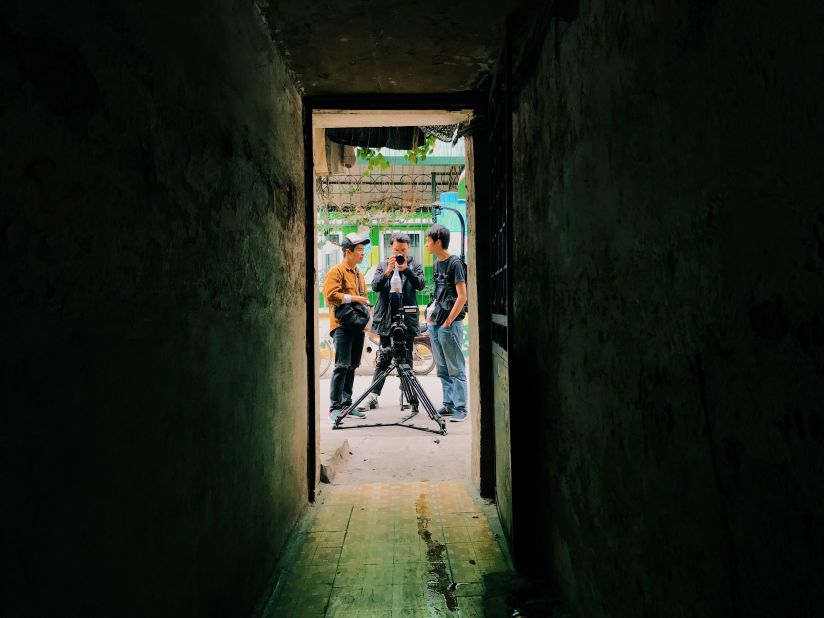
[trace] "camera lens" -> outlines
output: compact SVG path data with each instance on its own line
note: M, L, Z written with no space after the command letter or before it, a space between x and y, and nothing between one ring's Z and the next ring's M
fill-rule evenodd
M396 263L399 264L404 264L405 262L405 257L401 254L399 254L395 256L396 258Z

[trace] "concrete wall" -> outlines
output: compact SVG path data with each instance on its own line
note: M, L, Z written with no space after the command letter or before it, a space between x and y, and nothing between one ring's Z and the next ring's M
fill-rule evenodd
M531 415L533 443L512 446L532 452L534 472L545 485L533 498L545 525L533 531L572 608L581 616L818 616L824 595L823 466L824 336L824 216L822 212L824 140L822 64L818 30L824 16L821 3L806 1L781 10L769 2L582 3L579 19L550 31L531 81L514 101L516 348L528 393L522 413Z
M473 484L484 498L494 498L494 420L491 413L482 417L481 410L490 407L493 395L490 381L483 378L489 374L490 322L489 303L482 302L488 293L487 279L481 280L477 274L488 272L489 254L483 248L483 242L478 240L487 237L489 224L487 215L488 209L486 202L478 203L478 189L488 196L486 175L475 171L485 169L488 164L483 143L479 144L474 136L466 139L466 159L468 172L466 176L467 224L467 262L468 270L467 291L471 304L464 323L474 335L469 338L469 360L468 383L472 396L469 403L469 420L472 426L470 473Z
M0 79L5 103L0 114L2 205L0 224L2 242L3 466L10 482L4 483L3 570L3 615L234 616L246 614L263 591L282 544L306 499L306 414L302 148L300 100L252 2L15 3L2 9Z

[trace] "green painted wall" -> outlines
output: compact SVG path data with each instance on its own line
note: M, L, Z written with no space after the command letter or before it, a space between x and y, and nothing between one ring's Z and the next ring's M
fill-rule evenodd
M389 225L370 225L370 239L371 243L365 254L366 259L369 260L370 268L380 262L380 253L379 246L381 234L385 231L392 230L401 230L420 233L422 244L425 231L431 226L431 222L423 224L417 223L405 223L402 219L396 221ZM430 302L431 289L433 284L433 258L422 245L423 265L427 287L417 294L418 305L425 306ZM330 213L330 226L324 226L324 230L344 235L358 231L358 225L343 223L336 220L346 216L336 213ZM377 302L377 294L371 290L371 279L367 278L366 284L368 288L367 295L373 305ZM319 290L319 307L326 310L328 309L325 299ZM318 284L321 288L323 282L321 278ZM418 213L415 218L421 218Z
M306 387L301 104L253 3L95 3L81 2L16 2L4 7L0 37L5 51L0 61L3 207L0 213L3 367L4 526L2 532L3 616L246 616L265 589L281 547L306 499Z

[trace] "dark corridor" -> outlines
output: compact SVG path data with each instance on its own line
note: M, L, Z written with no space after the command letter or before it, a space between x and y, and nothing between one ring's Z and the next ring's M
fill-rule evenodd
M492 499L519 574L547 581L572 616L818 616L822 602L824 486L824 339L823 90L820 35L824 4L805 0L778 14L773 3L732 0L723 3L433 2L411 3L199 2L13 2L0 9L2 151L3 423L3 616L252 616L308 504L316 473L306 418L312 403L307 298L314 277L307 231L304 108L325 97L395 105L472 103L476 277L469 295L476 302L480 446L487 454L473 473L474 490Z

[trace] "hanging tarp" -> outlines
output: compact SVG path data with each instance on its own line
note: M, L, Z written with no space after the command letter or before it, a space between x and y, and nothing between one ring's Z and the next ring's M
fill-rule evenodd
M327 138L336 143L357 147L378 149L387 148L398 150L409 150L423 144L425 137L419 127L363 127L361 128L333 128L327 129Z
M445 142L451 142L456 131L457 125L439 125L435 126L411 127L373 127L351 128L335 128L327 129L327 138L336 143L357 147L378 149L385 148L396 150L410 150L423 144L426 136L433 135L438 139Z

